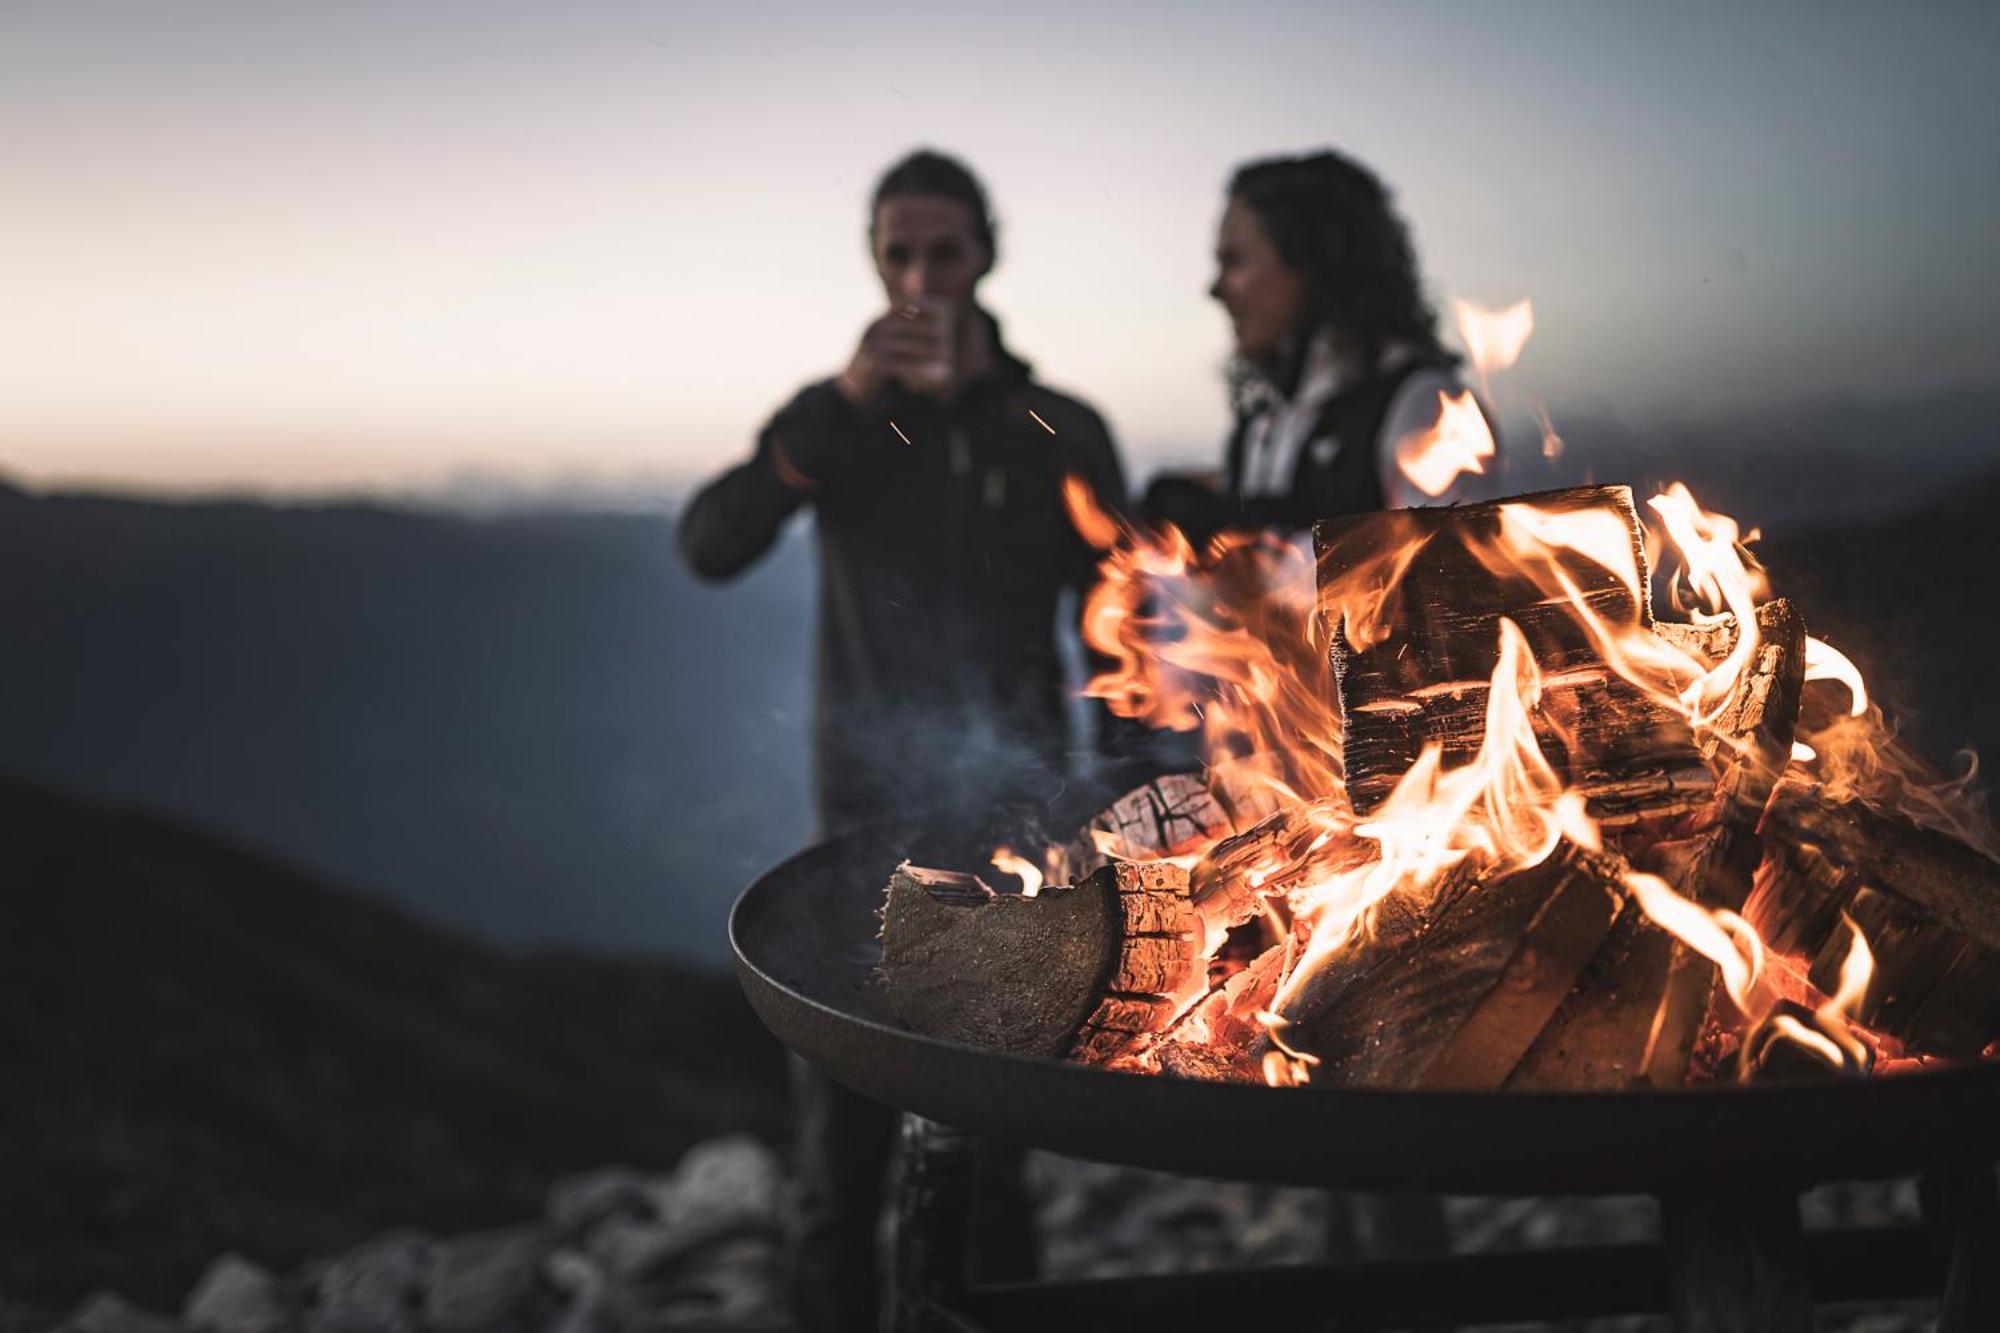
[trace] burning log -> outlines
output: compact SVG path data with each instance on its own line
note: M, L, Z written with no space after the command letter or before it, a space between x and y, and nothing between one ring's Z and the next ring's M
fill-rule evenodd
M1343 754L1349 796L1356 811L1367 812L1383 800L1429 742L1442 744L1446 764L1464 764L1480 746L1501 618L1519 625L1544 676L1543 705L1536 732L1567 783L1582 791L1600 821L1612 825L1695 810L1707 801L1713 780L1685 722L1610 668L1573 606L1494 553L1503 550L1525 514L1583 517L1619 544L1603 558L1629 564L1630 581L1598 558L1561 559L1558 567L1590 614L1615 629L1652 626L1643 538L1629 488L1603 485L1547 493L1505 502L1359 516L1315 525L1322 610L1335 631L1328 635L1344 726ZM1408 541L1419 543L1399 584L1395 614L1379 629L1350 615L1356 575L1375 552Z
M1130 791L1087 823L1066 848L1064 864L1068 879L1079 881L1117 858L1139 860L1167 857L1233 832L1233 820L1200 774L1167 774Z
M1918 1050L1955 1059L1975 1056L2000 1033L2000 864L1953 838L1858 802L1825 805L1806 791L1787 791L1773 808L1765 830L1766 858L1747 914L1774 951L1807 960L1809 980L1821 990L1832 994L1848 941L1843 915L1859 927L1874 951L1877 972L1855 1015L1861 1022Z
M1254 917L1266 897L1283 894L1310 875L1324 876L1355 868L1375 856L1375 844L1347 837L1334 845L1329 834L1349 822L1326 802L1285 809L1264 818L1241 833L1218 842L1199 859L1191 874L1191 897L1212 942Z
M1203 988L1199 922L1188 897L1187 872L1165 862L1119 862L1103 867L1074 886L1049 886L1033 897L995 893L974 876L904 865L889 881L883 912L881 974L891 1008L910 1028L927 1035L1002 1049L1016 1054L1063 1055L1099 1062L1116 1058L1141 1038L1164 1028Z
M1512 1074L1512 1087L1585 1088L1641 1083L1662 1087L1680 1087L1715 995L1715 965L1651 921L1634 902L1625 908L1601 951ZM1640 867L1658 874L1684 896L1708 906L1740 910L1746 901L1760 852L1757 823L1788 758L1804 683L1804 623L1782 598L1757 608L1758 649L1712 729L1702 732L1698 747L1720 772L1708 805L1691 820L1699 831L1688 837L1657 842L1636 858ZM1733 652L1739 630L1732 617L1705 626L1658 623L1655 632L1712 665Z
M1381 903L1388 908L1369 939L1353 942L1287 1011L1296 1026L1287 1036L1320 1058L1315 1080L1409 1088L1492 1088L1503 1083L1598 951L1625 901L1620 860L1564 844L1543 863L1498 877L1448 876L1430 902L1408 902L1393 893Z

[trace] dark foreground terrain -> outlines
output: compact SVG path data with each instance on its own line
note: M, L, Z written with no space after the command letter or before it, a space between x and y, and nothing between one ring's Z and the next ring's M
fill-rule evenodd
M390 1224L475 1228L538 1214L549 1182L564 1173L610 1161L663 1169L699 1139L736 1130L773 1133L781 1116L783 1066L730 980L654 964L502 954L212 837L9 779L0 783L0 1249L0 1328L49 1327L87 1291L106 1286L153 1308L173 1309L213 1255L231 1249L276 1266L340 1249Z

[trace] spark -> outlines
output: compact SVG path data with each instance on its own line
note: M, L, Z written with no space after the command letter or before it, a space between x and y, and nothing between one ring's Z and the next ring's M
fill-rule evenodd
M892 429L901 441L907 445L911 445L912 441L910 439L892 419L889 423Z
M1056 434L1052 427L1037 414L1033 409L1029 409L1028 415L1039 425L1052 436Z

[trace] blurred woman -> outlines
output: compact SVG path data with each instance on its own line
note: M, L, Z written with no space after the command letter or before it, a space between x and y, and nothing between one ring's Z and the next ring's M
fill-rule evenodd
M1410 483L1397 463L1397 445L1422 438L1438 424L1445 398L1462 392L1455 356L1440 343L1406 226L1381 181L1368 169L1337 152L1257 160L1238 168L1231 180L1216 247L1217 274L1209 292L1229 313L1235 341L1230 377L1236 423L1228 444L1219 506L1179 480L1156 483L1147 506L1155 514L1200 531L1239 525L1305 529L1319 518L1447 500L1451 494L1426 495Z

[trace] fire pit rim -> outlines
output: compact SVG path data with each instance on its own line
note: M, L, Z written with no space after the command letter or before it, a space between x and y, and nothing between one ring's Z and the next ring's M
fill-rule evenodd
M866 1095L947 1122L1083 1157L1196 1174L1371 1188L1433 1189L1464 1193L1619 1193L1738 1182L1748 1176L1806 1182L1899 1175L1968 1155L2000 1153L2000 1065L1989 1064L1855 1080L1657 1089L1486 1091L1330 1087L1276 1088L1130 1073L931 1038L825 998L827 991L771 966L768 918L779 909L814 911L844 931L846 948L799 950L858 995L866 989L868 962L856 942L871 938L879 886L831 865L876 848L875 863L893 855L894 832L874 827L815 844L780 862L745 888L731 910L729 932L738 978L762 1020L793 1050ZM1358 1154L1325 1143L1331 1127L1368 1142ZM1210 1140L1186 1133L1209 1122L1232 1128Z

